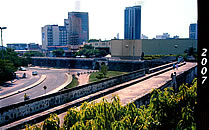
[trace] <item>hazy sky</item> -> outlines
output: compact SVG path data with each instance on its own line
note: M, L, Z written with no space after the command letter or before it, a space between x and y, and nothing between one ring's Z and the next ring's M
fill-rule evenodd
M28 43L33 42L41 44L41 27L48 24L57 24L61 26L65 25L64 24L64 19L68 18L68 12L77 10L82 11L89 12L89 39L97 39L101 38L102 40L115 38L118 32L120 39L124 39L124 11L125 7L132 6L136 4L142 4L142 15L141 32L150 38L154 37L167 31L171 36L178 35L182 38L186 38L189 37L189 23L197 23L197 0L145 0L141 1L133 0L69 0L0 0L0 27L5 26L8 28L3 31L3 35L4 45L7 43Z

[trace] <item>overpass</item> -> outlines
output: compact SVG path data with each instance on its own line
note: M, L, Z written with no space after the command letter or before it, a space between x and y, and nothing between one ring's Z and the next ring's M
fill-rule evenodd
M149 100L149 93L152 88L162 88L172 86L177 86L184 82L190 83L195 76L197 72L197 63L181 63L178 70L176 70L177 75L175 79L171 79L171 75L174 71L172 68L172 63L149 69L149 71L146 69L139 70L125 75L119 76L93 83L76 87L71 89L48 95L17 104L14 104L0 109L1 113L0 114L0 125L2 129L13 128L19 128L23 127L28 123L36 123L44 120L49 114L54 112L58 113L60 117L63 117L68 108L78 106L85 101L93 101L91 100L99 101L101 97L110 98L112 94L118 94L121 100L124 105L130 102L134 102L138 108L142 104L147 104Z

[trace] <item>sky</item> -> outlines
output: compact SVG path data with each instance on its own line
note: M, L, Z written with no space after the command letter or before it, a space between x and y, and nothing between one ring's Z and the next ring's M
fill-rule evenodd
M75 11L81 11L89 13L89 39L95 39L110 40L117 36L117 33L119 33L119 38L122 39L124 38L124 11L126 6L127 7L141 4L142 8L141 15L141 33L147 36L151 39L166 32L173 36L177 35L181 38L189 38L189 24L193 23L197 23L197 0L141 0L143 1L135 0L0 0L0 27L7 27L7 29L3 31L3 41L4 45L8 43L36 43L41 44L41 27L51 24L57 24L63 27L65 18L66 20L68 16L68 12Z

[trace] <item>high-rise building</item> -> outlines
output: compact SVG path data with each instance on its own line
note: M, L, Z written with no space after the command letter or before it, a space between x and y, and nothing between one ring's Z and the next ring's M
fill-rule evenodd
M192 39L197 39L198 35L197 31L198 29L198 25L196 23L192 23L191 25L190 23L189 30L189 38Z
M89 39L89 27L88 12L68 12L68 19L66 19L64 20L64 24L67 30L68 36L67 35L68 40L68 44L71 45L79 45L84 43L82 42L87 42Z
M131 7L126 7L125 12L124 10L125 14L125 20L124 24L125 22L124 29L124 39L141 39L141 6L135 6Z
M42 47L43 49L47 49L48 46L54 46L67 45L67 31L65 26L51 25L47 25L43 27L42 28Z

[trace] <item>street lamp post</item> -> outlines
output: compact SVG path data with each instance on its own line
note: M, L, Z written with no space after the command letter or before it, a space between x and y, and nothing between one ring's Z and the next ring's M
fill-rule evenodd
M2 50L2 59L4 59L3 48L3 44L2 31L3 29L7 29L7 27L0 27L1 33L1 38Z

